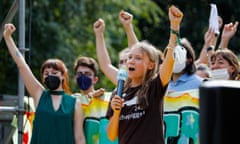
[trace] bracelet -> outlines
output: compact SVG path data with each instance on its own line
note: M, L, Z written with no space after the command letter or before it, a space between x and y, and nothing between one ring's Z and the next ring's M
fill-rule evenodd
M176 31L172 29L170 29L170 32L173 34L177 35L177 37L180 37L180 35L179 31Z
M171 33L176 35L177 37L177 44L181 45L179 44L181 44L180 39L180 35L179 31L176 31L172 29L170 29L170 31Z

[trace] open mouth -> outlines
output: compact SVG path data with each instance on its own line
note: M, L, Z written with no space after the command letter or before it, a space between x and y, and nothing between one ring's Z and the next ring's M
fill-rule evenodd
M131 67L129 67L128 70L131 71L135 71L135 68Z

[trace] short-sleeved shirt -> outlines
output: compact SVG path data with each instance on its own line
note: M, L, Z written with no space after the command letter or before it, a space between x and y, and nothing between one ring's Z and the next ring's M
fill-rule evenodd
M178 80L174 83L172 79L169 83L168 90L168 91L172 92L173 91L183 91L191 89L195 89L199 88L200 84L201 85L203 81L204 80L195 74L189 75L185 73L186 74L181 75Z
M74 93L73 96L80 100L82 104L82 106L83 112L85 117L93 117L98 118L105 117L106 112L108 107L109 99L110 101L111 93L109 92L104 92L104 94L98 97L96 97L90 98L85 95L83 95L80 93Z
M159 75L149 83L149 89L147 93L148 104L149 104L147 108L142 108L138 103L138 99L137 92L141 87L141 86L129 88L123 93L124 97L124 103L120 114L119 123L119 130L118 132L119 144L164 144L163 125L163 99L166 88L162 86ZM109 119L113 115L113 111L109 105L107 116Z
M203 82L204 79L200 77L195 74L191 74L191 75L184 73L186 74L181 75L175 83L171 80L168 89L167 88L168 93L166 94L164 104L165 102L164 108L165 128L165 137L167 144L176 143L189 143L189 140L192 139L194 143L198 143L199 137L199 98L198 89Z
M36 110L35 117L33 123L33 131L31 140L31 144L74 144L74 111L76 100L77 99L64 93L62 96L61 104L56 112L53 107L53 104L50 92L51 91L45 90L41 96L38 106Z
M79 99L81 99L80 100L82 104L82 108L84 115L85 119L84 120L84 131L86 142L88 144L117 144L117 140L113 141L109 140L107 136L107 130L106 130L108 122L109 122L108 119L105 118L107 109L108 107L109 101L111 97L111 92L104 92L104 94L98 97L96 97L90 98L85 95L83 95L80 93L74 93L73 96Z

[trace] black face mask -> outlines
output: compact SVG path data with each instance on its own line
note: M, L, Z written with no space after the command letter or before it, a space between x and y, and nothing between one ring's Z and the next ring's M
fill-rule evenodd
M60 81L59 77L50 75L48 75L45 79L45 83L47 87L51 90L56 90L59 86L61 81Z

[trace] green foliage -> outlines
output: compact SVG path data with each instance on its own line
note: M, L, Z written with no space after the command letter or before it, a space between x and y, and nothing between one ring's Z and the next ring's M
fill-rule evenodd
M136 18L134 21L134 25L138 25L137 17L145 19L150 23L158 23L160 20L158 16L161 11L157 5L151 1L140 0L136 1L122 0L124 1L112 0L101 0L103 1L87 0L76 1L74 0L59 0L58 2L52 1L33 1L32 5L32 9L30 9L30 3L26 3L26 20L32 19L32 21L27 21L26 23L31 25L26 26L26 43L31 50L25 54L29 56L26 59L34 73L40 81L40 75L39 70L42 62L48 58L54 57L62 59L66 64L69 69L70 74L72 91L78 91L77 87L73 80L73 64L75 59L79 56L90 56L96 59L95 40L95 36L93 30L93 23L99 18L104 18L106 25L106 32L105 30L106 44L113 64L117 66L118 58L118 52L127 46L127 41L126 36L118 17L119 12L123 9L132 13L133 13ZM112 90L114 86L104 75L101 71L100 74L100 80L96 88L103 87L108 90ZM0 93L6 93L10 90L3 85L3 88L1 87ZM135 30L139 38L141 38L141 31L135 26ZM8 72L15 76L17 72L13 73L8 67L3 73ZM5 51L6 55L4 58L8 60L11 65L12 61ZM17 83L16 79L11 81L11 83ZM18 38L14 37L16 43ZM10 3L10 2L4 1L4 3ZM16 26L18 28L17 23L14 23ZM12 64L14 68L16 65ZM17 87L12 89L17 89Z
M66 64L69 69L72 91L79 91L73 80L73 64L75 59L79 56L89 56L96 59L95 41L95 37L93 29L93 23L99 18L104 19L106 24L105 33L106 45L113 64L117 67L118 59L118 52L127 46L127 42L126 35L118 18L120 10L125 10L133 14L134 18L133 22L135 31L139 40L147 40L160 49L163 50L168 42L169 32L168 7L172 4L177 5L184 13L184 17L181 26L181 37L185 37L189 39L195 49L197 57L201 49L203 42L203 36L208 27L208 22L210 6L207 0L192 1L190 0L173 0L169 1L151 0L103 0L99 1L93 0L60 0L56 1L26 1L26 47L31 49L26 54L26 60L30 66L33 72L37 77L41 81L39 71L42 62L48 58L55 57L62 59ZM8 53L3 39L0 44L0 51L1 55L0 60L0 93L9 93L7 94L17 93L18 83L18 72L15 64ZM240 2L231 0L228 1L220 0L213 1L218 5L219 14L223 17L224 23L239 20L240 12L239 6ZM0 1L0 19L2 23L13 1L5 0ZM114 86L101 71L99 75L100 79L97 88L103 87L109 90L114 89ZM238 46L240 46L239 31L231 41L230 48L237 52L239 51ZM18 30L18 15L16 15L13 21ZM14 35L15 42L18 43L18 31Z

